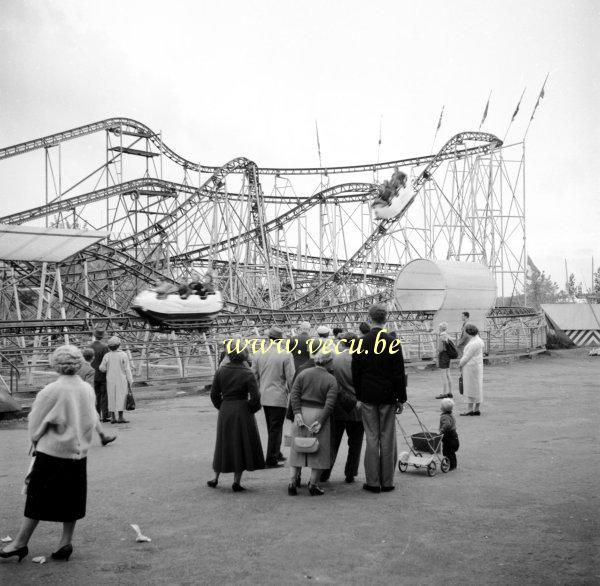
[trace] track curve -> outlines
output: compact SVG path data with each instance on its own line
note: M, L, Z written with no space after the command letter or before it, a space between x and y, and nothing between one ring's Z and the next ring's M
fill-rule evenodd
M390 229L395 224L403 217L413 202L422 187L430 178L442 161L446 159L449 153L455 153L458 147L464 146L465 141L482 142L483 145L469 149L471 153L475 151L482 154L486 154L500 147L503 142L493 134L478 132L464 132L456 135L444 144L438 153L422 172L412 183L413 195L398 215L393 218L382 220L371 234L350 259L345 262L334 275L329 277L307 294L285 305L285 309L297 309L315 303L336 286L343 285L352 268L356 267Z
M156 133L147 125L134 119L123 117L113 117L35 139L6 147L0 149L0 160L16 156L39 149L55 146L60 143L107 130L117 134L123 131L137 133L136 136L150 140L158 150L171 160L186 169L208 173L213 173L218 170L219 166L196 163L178 154L163 142L160 134ZM439 154L437 155L426 155L385 162L344 166L287 168L283 167L258 167L258 173L269 175L325 175L343 173L352 173L383 170L395 167L429 165ZM464 151L466 156L476 153L476 149ZM447 158L454 155L448 153ZM239 169L233 172L243 172Z

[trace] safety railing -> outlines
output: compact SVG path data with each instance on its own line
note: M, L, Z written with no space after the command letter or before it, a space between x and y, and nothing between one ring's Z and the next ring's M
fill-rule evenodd
M223 345L213 340L191 342L183 338L175 339L165 337L162 341L120 346L129 356L133 376L136 381L164 381L186 379L210 380L216 370ZM19 389L19 380L28 391L38 389L56 379L56 373L49 367L49 353L55 348L51 347L39 347L34 350L35 354L30 353L24 356L24 350L17 350L10 354L10 359L6 352L2 357L3 369L12 392ZM546 340L546 326L514 326L482 331L480 335L484 342L486 354L498 354L525 353L545 348ZM437 333L425 331L405 331L401 330L397 332L401 340L404 358L408 362L413 362L437 359ZM460 333L449 333L455 344L460 337Z
M20 371L13 361L8 358L4 354L0 353L0 383L7 391L11 395L19 390Z

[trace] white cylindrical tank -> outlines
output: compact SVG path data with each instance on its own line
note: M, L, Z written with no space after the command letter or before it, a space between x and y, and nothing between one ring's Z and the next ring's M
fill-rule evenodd
M486 316L495 303L496 295L496 283L495 278L490 269L483 264L451 261L436 261L420 259L408 263L399 273L394 286L394 298L398 309L409 311L423 310L436 312L433 323L447 322L449 331L460 331L462 324L461 315L463 311L468 311L470 316L468 321L482 329L486 329Z

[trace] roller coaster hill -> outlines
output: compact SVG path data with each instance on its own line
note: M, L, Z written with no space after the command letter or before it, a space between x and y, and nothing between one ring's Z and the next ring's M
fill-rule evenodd
M525 144L504 145L494 134L464 131L452 137L434 154L384 162L343 166L286 168L262 167L242 156L218 166L196 163L171 150L160 133L130 118L112 118L0 149L0 175L26 172L45 187L38 206L0 217L1 319L3 377L25 373L30 384L44 368L50 350L65 342L88 345L92 329L101 328L120 336L140 378L201 374L213 370L222 340L233 335L260 335L273 323L291 332L301 321L355 329L373 302L388 303L391 327L400 333L407 359L419 359L434 354L433 322L439 307L406 306L393 285L405 266L417 259L484 265L492 275L502 306L487 308L482 330L490 353L540 347L546 342L539 315L530 308L512 306L510 299L525 290ZM208 323L173 319L162 329L150 325L131 308L137 294L161 281L175 284L210 271L223 300L222 310ZM372 206L380 185L397 168L407 175L406 189L388 214Z

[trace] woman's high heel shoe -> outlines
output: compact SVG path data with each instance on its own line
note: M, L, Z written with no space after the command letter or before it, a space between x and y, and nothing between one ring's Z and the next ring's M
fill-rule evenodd
M311 496L321 496L325 494L325 491L318 486L317 484L313 484L309 483L308 486L309 492Z
M63 559L67 562L73 552L73 548L72 544L67 544L51 554L52 559L58 560Z
M288 486L288 495L291 496L297 496L298 493L297 488L297 483L295 482L291 482Z
M216 488L218 484L218 479L214 479L207 481L207 486L211 487L212 488Z
M0 558L9 558L13 556L18 556L18 562L22 562L20 561L29 554L28 546L23 546L10 552L0 551Z
M241 485L242 484L237 483L233 483L232 486L233 493L234 492L241 492L246 491L246 488Z

